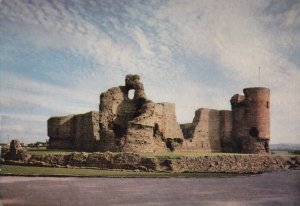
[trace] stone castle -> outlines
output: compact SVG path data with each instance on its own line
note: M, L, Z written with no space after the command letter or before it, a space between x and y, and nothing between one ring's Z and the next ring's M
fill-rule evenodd
M71 115L59 117L51 117L48 121L49 148L62 149L74 149L80 151L84 151L141 152L189 151L255 153L269 153L270 127L270 89L261 87L247 88L243 90L244 95L235 94L231 99L232 111L228 110L218 110L201 108L195 111L195 115L192 123L184 124L180 124L176 121L175 108L175 104L171 103L154 103L146 97L143 85L138 75L127 75L125 79L125 86L114 87L105 92L100 95L100 99L99 112L93 111L83 114ZM129 90L134 90L134 96L131 100L128 96Z

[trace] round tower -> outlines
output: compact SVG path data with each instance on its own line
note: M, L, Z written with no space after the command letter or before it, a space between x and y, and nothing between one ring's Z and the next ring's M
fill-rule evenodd
M245 95L239 95L237 94L232 97L231 100L233 119L233 125L232 134L235 141L236 146L235 150L238 152L253 153L262 153L269 152L270 126L270 91L268 88L260 87L255 87L251 88L245 88L243 91Z
M259 140L264 140L268 141L270 138L270 91L268 88L260 87L254 87L252 88L245 88L243 91L245 95L246 116L246 128L249 132L250 137L255 137Z

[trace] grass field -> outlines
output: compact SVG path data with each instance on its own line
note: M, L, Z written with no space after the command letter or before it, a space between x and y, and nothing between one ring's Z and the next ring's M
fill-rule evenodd
M228 155L248 155L248 154L230 153L221 153L215 152L217 153L207 152L164 152L160 153L142 153L141 156L146 157L156 157L160 159L171 158L171 159L183 157L189 157L206 156L211 156Z
M160 172L143 172L139 171L119 170L111 170L89 169L84 169L62 168L38 167L23 166L5 165L0 166L1 172L0 170L0 175L7 175L44 176L69 176L92 177L150 177L208 177L228 177L235 176L238 174L224 173L182 173Z
M48 149L45 147L41 147L38 149L34 147L35 148L29 147L27 147L27 149L28 153L32 155L36 155L40 156L50 154L68 154L75 151L71 150L62 150L56 149L58 150L54 149Z

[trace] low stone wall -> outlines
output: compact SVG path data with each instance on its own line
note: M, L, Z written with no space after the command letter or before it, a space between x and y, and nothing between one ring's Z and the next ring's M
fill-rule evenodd
M108 152L103 153L97 152L91 153L79 152L75 152L67 155L61 154L52 154L40 156L33 155L27 160L22 160L24 159L18 161L14 160L5 160L4 164L22 165L31 166L56 167L77 167L107 169L119 169L134 170L153 171L158 169L155 162L157 158L143 158L139 155L135 153L117 153L119 154Z
M32 156L28 159L16 161L17 160L7 160L3 163L7 164L52 167L80 167L89 168L112 169L138 170L147 171L176 172L207 172L230 173L258 173L276 171L291 168L296 169L300 169L300 156L286 157L267 155L228 155L210 156L184 157L175 159L169 158L160 159L158 158L145 158L135 153L115 153L107 152L103 153L97 152L93 153L75 152L67 155L59 154L52 154L41 156Z
M287 159L279 156L263 155L265 156L255 155L225 155L223 156L209 156L189 157L185 157L178 159L174 159L168 160L169 167L171 171L178 172L210 172L233 173L256 173L276 171L283 169L287 167ZM298 159L298 164L300 164L300 159Z

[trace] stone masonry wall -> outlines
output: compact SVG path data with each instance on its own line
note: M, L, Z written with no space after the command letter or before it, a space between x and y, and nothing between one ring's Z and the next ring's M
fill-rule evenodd
M173 142L169 139L183 139L183 135L179 125L176 120L175 111L175 105L168 103L155 103L147 99L144 91L144 87L138 75L127 75L125 79L125 86L114 87L105 92L100 95L100 103L99 108L100 114L100 138L101 151L119 151L142 152L167 151L169 143L166 141ZM128 98L128 92L133 89L135 91L133 99Z
M257 87L252 88L243 89L245 96L236 94L231 98L231 102L233 114L233 127L232 132L233 138L237 145L235 151L239 152L250 153L264 153L269 152L270 126L270 90L267 88Z
M230 125L221 124L221 112L218 110L208 109L202 108L197 110L196 110L192 125L189 127L189 131L185 131L186 134L191 135L186 137L187 138L183 143L182 147L178 150L190 151L188 150L199 151L220 152L222 151L221 144L221 135L227 134L223 137L227 137L228 133L228 128L221 128L221 126L225 127L226 126L230 127Z
M161 125L163 125L164 130L163 131L163 136L166 138L172 138L170 139L178 138L183 139L183 134L179 124L178 123L176 119L175 110L175 104L173 103L158 103L163 105L163 115Z
M127 127L128 121L133 119L137 110L136 105L134 101L128 98L128 91L125 87L121 86L119 87L115 87L110 89L106 92L100 95L99 115L100 133L101 138L100 141L100 151L120 151L124 144L124 137Z
M100 98L99 113L93 112L77 115L70 115L62 117L51 117L48 121L49 148L64 149L71 149L91 151L134 152L144 152L187 151L226 152L261 153L269 152L270 128L270 89L261 87L247 88L243 90L244 95L235 94L231 99L232 111L208 109L202 108L195 111L195 115L192 123L178 125L175 113L175 104L169 103L155 103L147 98L139 75L127 75L125 79L125 85L111 88L101 94ZM128 95L130 90L134 90L134 96L131 100Z
M175 111L175 105L170 103L151 103L153 102L145 104L142 108L142 114L131 121L128 126L128 130L124 147L122 151L148 152L159 152L166 151L174 149L170 145L173 140L183 140L183 135L179 125L176 120Z
M178 172L206 172L229 173L244 173L248 174L277 171L285 169L300 169L300 156L286 156L264 155L228 155L206 156L171 158L168 157L164 158L150 157L152 158L143 157L135 153L120 153L116 154L109 152L102 153L98 152L91 153L77 152L67 154L51 154L40 156L33 155L26 158L11 158L7 155L4 160L4 164L50 167L62 167L87 168L114 169L142 171Z
M74 147L75 149L81 151L96 151L99 146L100 137L99 134L99 113L97 112L88 112L88 113L81 115L75 115L74 118L74 138L75 136Z
M57 117L51 117L48 121L48 136L50 137L49 142L49 148L54 149L71 149L91 151L97 147L97 141L98 143L100 138L99 135L99 116L98 112L92 111L84 114L72 115Z
M220 113L220 135L221 147L223 152L234 152L235 144L232 134L232 112L228 110L221 110Z
M52 149L69 149L73 148L75 139L73 133L73 119L74 115L67 115L69 116L53 117L49 118L47 122L48 126L47 125L48 130L49 142L49 148Z

